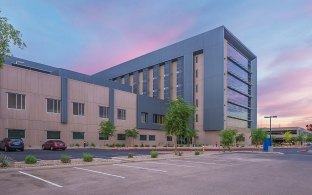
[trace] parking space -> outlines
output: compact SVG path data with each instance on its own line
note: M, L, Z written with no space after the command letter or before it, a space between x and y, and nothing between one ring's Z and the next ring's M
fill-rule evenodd
M0 174L0 180L1 194L40 194L45 193L88 194L188 194L192 193L201 194L207 194L207 190L211 190L217 194L222 194L231 192L231 194L247 194L246 185L251 185L250 188L254 188L259 194L264 193L264 187L275 190L276 194L283 194L285 186L282 188L276 188L270 183L266 183L266 179L268 179L272 176L272 172L264 169L279 168L285 166L289 166L288 162L275 156L270 157L253 154L249 155L245 154L230 154L226 155L205 155L190 157L185 157L174 159L119 163L108 165L71 167L55 169L36 169L17 171L4 172ZM299 191L303 194L312 190L310 186L301 184ZM289 180L285 176L274 175L279 178L286 184L297 183ZM265 186L261 188L254 186L254 182L262 182ZM305 175L304 179L311 179L311 175ZM296 171L297 178L301 176ZM307 171L312 171L310 166Z

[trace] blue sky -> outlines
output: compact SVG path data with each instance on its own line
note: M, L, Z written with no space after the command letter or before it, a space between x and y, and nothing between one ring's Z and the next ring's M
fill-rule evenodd
M267 126L268 121L263 119L263 115L270 114L278 115L279 119L274 119L274 126L303 126L312 123L311 109L312 111L312 1L306 0L184 0L160 0L156 1L144 0L65 0L0 0L1 15L7 17L10 23L22 32L27 48L22 50L12 47L12 52L14 56L49 65L68 69L88 74L94 73L160 48L212 29L224 25L258 56L258 127Z

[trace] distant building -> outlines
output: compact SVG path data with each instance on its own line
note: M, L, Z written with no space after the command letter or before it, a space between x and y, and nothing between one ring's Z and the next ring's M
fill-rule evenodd
M198 132L197 143L214 145L219 142L218 131L228 128L236 129L245 135L246 145L250 143L250 128L257 128L257 57L226 28L222 26L215 29L152 52L95 74L88 75L12 57L6 58L4 67L0 71L0 138L7 137L23 137L27 146L39 146L48 139L62 139L68 144L82 144L84 140L97 145L112 144L127 144L125 129L135 128L139 130L140 136L135 141L134 145L160 145L173 144L175 138L167 135L162 129L163 120L167 110L169 102L180 96L188 103L196 106L197 110L191 124ZM101 120L109 120L115 124L117 132L113 138L101 137L98 132L99 124Z
M271 128L272 134L272 138L273 138L277 141L283 141L284 135L285 132L289 131L292 135L294 137L299 137L297 136L302 135L312 133L312 132L300 127L281 127L277 128ZM264 128L264 130L268 132L269 135L270 133L270 128Z

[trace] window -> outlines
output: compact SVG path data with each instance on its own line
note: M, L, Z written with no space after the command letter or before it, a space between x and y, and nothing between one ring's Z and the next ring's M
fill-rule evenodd
M167 136L167 141L172 141L172 136Z
M198 122L198 114L196 114L195 117L195 121Z
M47 112L56 113L60 113L61 109L61 101L56 99L47 99Z
M109 116L109 107L103 106L99 106L99 117L102 118L108 118Z
M60 139L60 131L47 131L47 139Z
M99 140L109 140L109 137L104 135L99 134Z
M126 138L125 134L117 134L117 140L126 140Z
M25 95L21 94L10 93L6 93L8 94L8 108L17 109L23 109L24 111L25 107Z
M198 99L196 99L195 104L197 108L198 106Z
M117 118L120 120L126 120L126 110L124 109L117 109Z
M83 103L79 103L73 102L73 115L85 116L84 115L84 105Z
M198 91L198 84L196 84L195 88L196 94Z
M164 120L164 115L153 114L153 123L158 124L163 124Z
M84 138L84 132L73 132L73 139L83 140Z
M198 69L196 69L195 72L195 77L198 78Z
M148 123L148 113L142 112L141 113L141 123Z
M8 138L25 138L25 130L13 129L8 129Z
M153 135L149 135L149 141L155 141L155 137L157 136Z
M198 63L198 56L195 56L195 63Z
M147 139L147 135L140 135L140 141L146 141Z

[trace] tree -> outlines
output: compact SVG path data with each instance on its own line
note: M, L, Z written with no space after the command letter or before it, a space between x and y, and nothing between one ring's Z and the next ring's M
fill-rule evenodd
M306 137L306 142L312 142L312 134L310 132Z
M312 124L308 124L310 125L306 125L307 130L312 131Z
M194 106L188 104L180 97L178 97L177 100L171 101L167 112L165 116L164 125L163 127L166 131L168 135L176 136L176 138L181 137L179 136L183 137L186 135L186 131L191 128L189 128L190 120L193 116L196 110ZM177 146L175 142L175 154L177 150Z
M261 129L254 129L251 131L251 135L252 141L255 145L256 143L256 149L258 146L259 145L263 144L264 139L268 138L267 137L267 132L265 130Z
M22 35L20 32L21 31L16 30L12 25L8 23L8 19L5 17L1 17L0 15L0 68L2 68L4 61L4 60L6 56L11 54L10 47L10 43L11 43L16 46L17 46L21 49L22 49L27 46L26 45L21 39ZM1 10L0 12L1 14Z
M108 121L101 121L99 125L100 127L99 132L100 136L107 137L109 140L109 136L110 137L114 136L115 130L116 132L114 124L112 122Z
M194 137L194 142L196 145L196 139L198 136L198 132L197 134L198 131L194 129L188 129L185 134L186 139L187 137L188 143L193 143L192 140Z
M290 143L292 140L292 135L290 131L286 131L283 136L284 140L286 143Z
M132 142L131 147L133 145L134 139L136 139L139 135L139 131L135 128L131 128L133 129L126 129L125 132L126 137L131 138L132 138Z
M221 131L220 131L219 135L221 139L220 141L220 145L221 143L224 151L225 151L225 148L228 148L230 152L231 150L230 146L234 146L233 145L235 141L235 137L237 133L237 131L233 129L225 129Z
M236 143L241 143L245 141L245 137L243 133L240 133L240 134L236 136Z

